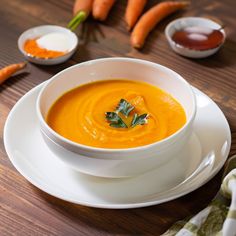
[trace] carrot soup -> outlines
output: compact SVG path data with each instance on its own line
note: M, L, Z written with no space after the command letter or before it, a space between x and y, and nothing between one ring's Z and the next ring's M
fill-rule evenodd
M47 118L48 125L55 131L62 136L77 143L89 146L103 148L129 148L147 145L164 139L178 131L186 122L186 115L184 109L179 102L169 94L157 87L147 83L129 80L101 80L103 81L94 82L82 85L65 93L53 104L48 113Z

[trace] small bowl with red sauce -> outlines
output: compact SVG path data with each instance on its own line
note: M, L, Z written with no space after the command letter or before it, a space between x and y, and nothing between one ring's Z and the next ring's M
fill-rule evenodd
M225 32L221 25L211 20L206 18L196 17L185 17L173 21L166 26L165 33L166 37L172 49L177 53L183 56L191 58L204 58L212 55L218 51L223 44L225 40L226 36Z

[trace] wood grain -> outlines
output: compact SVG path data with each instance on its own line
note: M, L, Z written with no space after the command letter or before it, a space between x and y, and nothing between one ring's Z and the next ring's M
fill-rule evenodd
M232 0L220 1L201 0L192 2L188 10L176 14L163 21L150 35L143 49L139 51L130 48L129 37L124 21L124 16L126 1L121 0L116 2L106 22L101 24L91 19L77 30L82 40L74 57L64 64L50 67L33 65L29 63L25 72L15 76L0 86L0 224L0 235L133 235L160 235L175 221L198 211L207 205L219 188L222 172L201 188L179 199L160 205L141 209L123 210L106 210L89 208L69 203L50 196L31 185L17 172L10 162L5 152L3 141L3 127L8 113L18 99L35 86L48 79L57 72L74 64L87 60L105 57L122 56L146 59L169 67L179 73L192 84L207 94L220 106L230 123L232 135L231 155L236 153L236 45L235 14L236 2ZM36 0L1 0L0 17L0 67L13 63L24 60L17 48L17 39L20 33L33 26L44 24L56 24L65 26L71 17L73 1L63 0L59 1L53 0L42 1ZM170 49L164 35L164 29L168 22L182 16L202 16L213 18L226 26L227 40L222 50L210 58L199 60L193 60L178 56ZM150 0L146 9L153 5L157 2Z

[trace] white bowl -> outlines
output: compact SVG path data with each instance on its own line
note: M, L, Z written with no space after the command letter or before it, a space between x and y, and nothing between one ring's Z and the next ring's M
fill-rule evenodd
M78 44L78 38L75 33L72 32L68 29L60 26L52 25L41 25L43 26L38 26L27 30L21 34L18 40L18 47L21 52L25 57L28 60L34 63L44 65L53 65L62 63L69 59L74 53L76 51ZM32 56L32 55L26 53L24 49L24 44L26 40L30 39L34 39L42 36L49 33L57 33L62 33L68 35L70 46L70 47L69 51L65 54L59 57L47 59Z
M206 18L196 17L184 17L173 21L169 23L165 29L165 35L172 49L177 53L183 56L191 58L204 58L209 56L212 55L218 51L223 44L225 40L226 36L224 29L219 30L223 33L224 37L223 42L217 47L212 49L206 50L196 50L187 48L175 43L172 39L173 34L177 31L187 27L193 26L197 26L206 27L214 29L219 29L223 27L219 24L211 20Z
M66 69L54 76L49 81L42 89L37 100L37 115L39 119L41 131L47 145L64 163L77 170L84 173L96 176L117 178L134 176L152 169L165 163L174 158L176 153L183 147L192 131L192 126L196 111L196 105L195 96L190 85L179 75L173 71L163 66L147 61L128 58L106 58L89 61L79 64ZM47 114L50 108L57 98L67 91L85 83L107 79L116 79L121 78L132 80L143 81L155 85L169 93L181 103L185 110L187 118L186 124L178 131L164 140L144 146L125 149L112 149L98 148L84 145L73 142L63 137L50 128L45 120Z

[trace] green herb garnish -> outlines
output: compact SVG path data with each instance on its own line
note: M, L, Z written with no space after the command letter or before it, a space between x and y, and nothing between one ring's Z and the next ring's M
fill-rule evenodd
M118 128L128 128L128 127L124 122L120 116L115 112L106 112L106 119L110 122L110 126Z
M121 99L117 107L116 108L115 112L107 112L105 113L107 121L110 122L110 126L112 127L119 128L125 128L132 127L132 128L138 125L143 125L147 123L148 114L144 113L146 114L138 115L136 112L134 115L130 125L128 126L119 115L119 113L123 114L127 119L131 111L135 109L135 107L127 101L125 99Z
M147 123L148 114L143 114L139 116L137 113L135 113L133 119L131 123L131 127L135 127L137 125L143 125Z
M120 112L127 117L128 117L129 113L134 109L134 106L133 106L128 102L124 99L121 99L117 107L116 108L116 112Z

